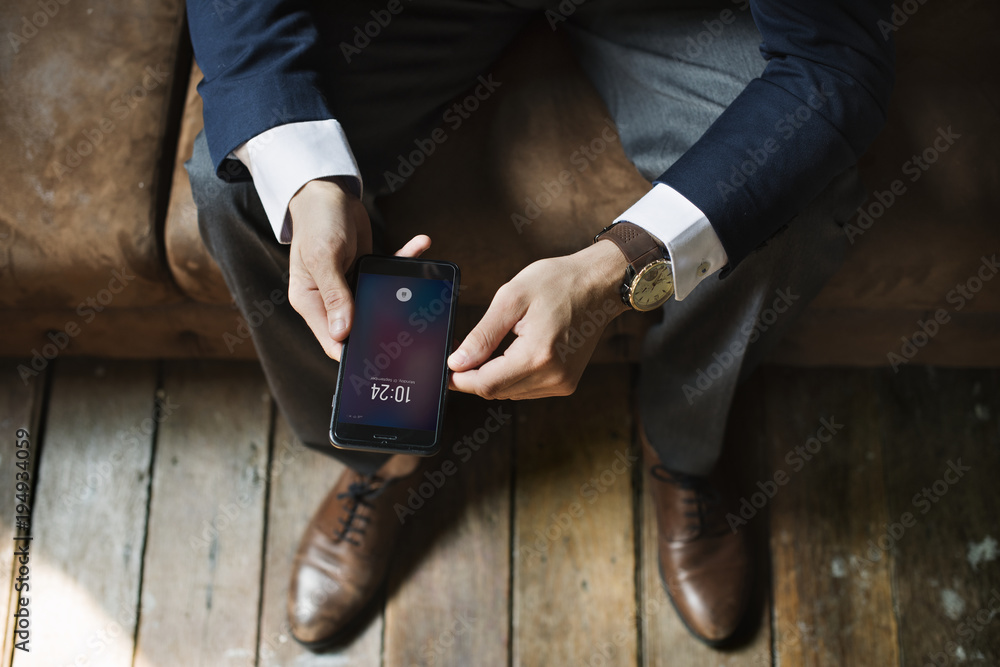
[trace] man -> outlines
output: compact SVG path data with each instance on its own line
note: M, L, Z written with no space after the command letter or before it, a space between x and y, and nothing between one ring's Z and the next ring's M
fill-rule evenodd
M392 511L418 467L417 459L335 451L326 443L330 405L342 343L349 333L354 309L345 276L356 258L372 249L372 228L360 195L384 192L397 155L441 122L443 108L477 81L525 24L545 9L551 25L566 31L582 65L613 115L627 156L656 187L615 220L599 241L572 254L534 262L498 291L484 317L450 357L454 389L493 399L524 399L572 393L598 340L595 334L580 353L560 360L554 348L585 315L616 299L618 310L662 308L663 319L644 340L637 395L644 455L651 468L658 521L660 567L674 605L693 635L714 646L732 636L745 610L752 571L743 534L730 531L709 474L717 461L733 389L838 266L845 244L840 225L860 203L852 166L883 125L892 81L893 47L878 30L891 6L870 0L692 2L682 10L665 3L580 0L556 6L534 0L396 0L387 4L298 0L227 3L190 0L188 10L196 58L202 69L205 129L188 164L203 235L243 313L287 278L289 303L252 333L274 396L302 441L344 461L349 468L319 507L298 548L287 605L294 637L312 649L329 647L350 631L382 583L400 524ZM430 246L427 236L415 236L396 254L416 257ZM357 31L375 18L381 28L358 46ZM775 326L758 324L769 309L784 314ZM491 360L505 335L513 330L516 341ZM230 181L219 196L216 178Z

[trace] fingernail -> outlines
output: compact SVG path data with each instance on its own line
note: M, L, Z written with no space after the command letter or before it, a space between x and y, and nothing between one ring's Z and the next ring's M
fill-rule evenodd
M346 322L343 318L339 318L334 320L331 326L331 333L335 335L345 330L346 328Z
M465 365L468 361L468 354L461 350L456 350L451 356L450 361L451 365L461 367Z

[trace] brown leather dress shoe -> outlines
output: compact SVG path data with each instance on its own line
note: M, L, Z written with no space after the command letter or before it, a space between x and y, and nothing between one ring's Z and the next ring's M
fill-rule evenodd
M319 651L335 645L356 629L356 621L363 620L384 580L392 551L402 525L392 508L396 502L404 502L409 486L405 480L416 477L418 466L414 457L395 456L373 475L365 476L347 468L319 507L305 531L294 559L287 601L287 612L293 637L310 650Z
M751 570L750 555L744 531L733 533L725 519L725 503L708 478L672 472L661 465L658 457L646 438L642 437L644 458L651 475L651 490L657 514L660 575L669 598L688 630L701 641L713 647L723 644L737 629L745 613L750 592Z

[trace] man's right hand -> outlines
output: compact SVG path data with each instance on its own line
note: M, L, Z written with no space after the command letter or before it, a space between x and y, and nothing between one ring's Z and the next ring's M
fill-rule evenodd
M298 191L289 204L292 226L289 273L289 302L304 319L328 356L339 361L343 342L349 334L353 318L353 298L345 277L356 259L372 250L371 224L364 206L338 178L312 180ZM418 234L397 252L396 256L417 257L430 247L430 237Z

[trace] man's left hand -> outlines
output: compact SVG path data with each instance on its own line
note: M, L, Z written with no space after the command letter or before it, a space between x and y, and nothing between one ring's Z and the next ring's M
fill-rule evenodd
M625 257L611 241L601 241L571 255L535 261L498 290L484 317L449 358L449 367L454 371L450 388L492 399L527 399L572 394L607 324L627 309L619 295L626 267ZM500 357L489 359L509 331L517 337Z

